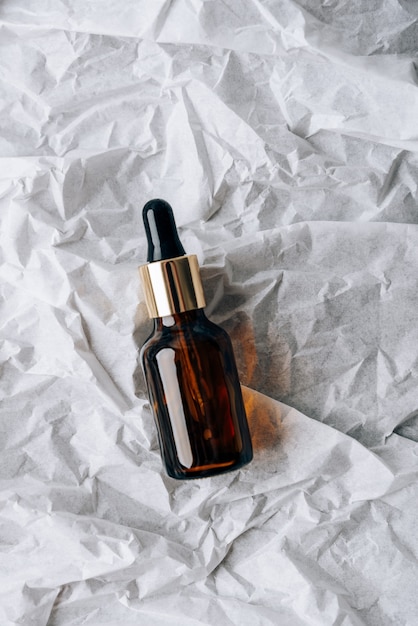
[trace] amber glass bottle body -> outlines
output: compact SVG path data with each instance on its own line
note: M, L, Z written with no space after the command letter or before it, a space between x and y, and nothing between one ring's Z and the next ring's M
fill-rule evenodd
M141 349L141 361L157 426L162 457L169 475L178 479L198 478L236 469L252 460L252 446L234 357L230 340L225 331L207 319L202 309L198 309L154 319L154 332Z

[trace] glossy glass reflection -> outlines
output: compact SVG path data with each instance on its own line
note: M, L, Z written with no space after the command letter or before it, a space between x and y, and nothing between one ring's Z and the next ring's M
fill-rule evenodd
M228 335L219 327L208 320L202 309L155 319L154 333L142 348L141 360L158 430L162 456L169 475L176 478L189 478L206 476L238 468L252 460L252 447L232 347Z

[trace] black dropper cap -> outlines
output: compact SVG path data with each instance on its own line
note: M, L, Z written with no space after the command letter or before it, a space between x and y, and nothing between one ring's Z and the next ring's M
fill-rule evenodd
M178 235L172 208L166 201L159 199L153 199L146 203L143 209L143 218L148 244L148 250L147 261L151 262L165 260L181 256L186 254Z

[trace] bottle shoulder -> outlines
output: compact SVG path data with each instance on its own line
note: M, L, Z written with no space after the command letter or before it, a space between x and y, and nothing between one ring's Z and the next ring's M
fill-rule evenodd
M229 336L225 330L205 317L189 324L181 324L170 327L157 328L144 344L141 350L142 356L149 356L156 353L165 348L171 348L175 350L184 350L189 345L199 346L203 349L208 349L216 347L222 350L229 349L231 345Z

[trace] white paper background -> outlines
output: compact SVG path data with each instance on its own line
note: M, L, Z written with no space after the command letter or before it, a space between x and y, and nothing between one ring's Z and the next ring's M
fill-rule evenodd
M159 625L412 625L417 622L417 521L418 169L417 8L413 0L335 1L290 0L90 1L4 0L0 8L0 41L1 397L1 546L0 623L40 626ZM243 470L211 479L182 483L165 477L141 373L136 370L137 350L150 332L135 267L146 259L140 209L151 197L163 197L173 204L185 247L200 256L210 317L229 331L233 339L255 444L255 460Z

